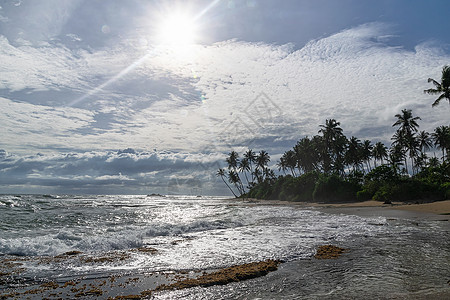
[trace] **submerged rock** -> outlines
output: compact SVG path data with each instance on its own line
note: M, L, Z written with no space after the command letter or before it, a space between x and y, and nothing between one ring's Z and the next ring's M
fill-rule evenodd
M262 276L264 276L270 272L277 270L278 266L281 262L281 261L269 259L265 261L251 263L234 266L210 273L206 273L196 278L191 278L183 280L167 285L161 285L156 288L155 291L181 289L199 286L206 287L216 285L224 285L233 282L237 282Z
M316 254L313 256L317 259L333 259L337 258L343 253L347 251L346 249L331 245L323 245L318 248Z

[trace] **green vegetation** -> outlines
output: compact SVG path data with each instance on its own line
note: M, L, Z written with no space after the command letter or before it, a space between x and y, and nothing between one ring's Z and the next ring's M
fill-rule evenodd
M334 119L328 119L320 128L317 135L300 139L292 149L285 152L276 164L281 175L276 176L274 171L269 168L270 156L266 151L261 151L257 154L250 149L240 158L238 152L232 151L227 158L228 170L220 169L217 173L235 196L296 201L342 202L347 201L362 201L371 199L388 203L392 201L428 201L450 199L450 126L440 125L431 134L425 131L418 131L420 118L413 115L412 110L404 109L400 113L395 115L396 121L392 126L396 128L389 148L379 141L374 144L369 140L362 141L353 136L349 138L345 136L339 122ZM441 94L432 106L437 105L441 99L450 99L450 68L446 65L443 69L441 83L429 78L437 88L424 91L430 94ZM441 151L442 156L438 158L434 152L433 157L428 156L433 147Z

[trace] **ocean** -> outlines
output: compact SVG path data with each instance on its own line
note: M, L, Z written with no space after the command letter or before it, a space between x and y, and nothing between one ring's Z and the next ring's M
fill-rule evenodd
M221 197L193 196L100 195L84 196L60 195L0 195L0 298L39 299L46 297L53 299L105 299L119 295L138 294L148 286L155 286L181 276L192 277L205 271L270 259L281 260L278 270L258 278L223 285L156 292L146 297L153 299L364 299L450 299L450 227L448 221L418 217L412 214L403 216L365 216L357 212L344 214L334 211L306 206L265 204ZM348 249L339 259L319 260L314 258L317 246L329 244ZM74 284L103 286L100 291L75 295L82 290Z

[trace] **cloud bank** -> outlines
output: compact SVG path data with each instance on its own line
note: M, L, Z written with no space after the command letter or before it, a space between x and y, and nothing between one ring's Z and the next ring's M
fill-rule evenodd
M347 135L389 143L395 114L406 107L422 118L421 129L431 131L437 126L448 123L450 108L444 105L439 109L431 109L432 98L422 93L428 86L427 77L439 79L441 68L450 61L450 56L436 45L424 43L416 46L413 51L391 44L390 27L381 23L369 23L315 40L296 51L292 44L279 45L231 40L206 46L197 45L179 52L142 43L143 36L129 36L114 47L94 50L67 47L55 41L39 45L10 43L7 38L0 36L0 59L3 63L0 70L0 125L3 130L0 148L6 151L0 166L3 187L54 187L60 191L71 186L74 191L114 190L145 191L145 186L164 188L177 177L203 183L203 188L212 192L219 189L213 175L219 161L232 149L241 151L248 146L256 150L265 149L276 158L302 137L317 134L319 124L330 118L338 119ZM117 154L118 149L133 148L135 152ZM198 165L206 159L207 163Z

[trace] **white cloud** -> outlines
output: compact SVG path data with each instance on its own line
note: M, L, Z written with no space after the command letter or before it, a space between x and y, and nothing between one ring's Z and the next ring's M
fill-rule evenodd
M128 167L133 174L154 174L145 180L157 180L155 175L164 172L186 176L196 174L191 167L196 163L207 167L197 171L204 177L208 168L213 173L220 156L235 145L241 152L247 144L256 150L265 149L275 157L292 146L301 136L317 134L318 126L328 118L338 119L346 134L370 139L389 141L395 114L404 108L412 108L415 115L422 117L421 128L430 131L439 125L448 123L449 107L443 104L439 109L431 108L433 97L423 94L423 90L429 87L427 77L439 78L442 67L450 61L450 56L433 44L425 43L417 46L414 51L389 45L390 29L383 24L373 23L350 29L311 42L296 51L293 45L276 45L230 41L204 46L197 46L181 54L154 48L131 47L133 40L125 40L112 49L92 50L70 50L60 45L48 44L39 48L30 45L12 46L5 37L0 40L0 78L0 91L5 91L4 98L0 98L0 126L4 129L0 148L12 153L49 152L61 149L69 152L104 151L129 147L142 150L171 150L170 154L159 154L157 159L152 153L145 160L143 154L111 154L99 160L98 169L104 169L114 161L114 172L93 174L89 176L118 176L120 170ZM83 154L78 160L95 163L99 154ZM68 170L75 162L60 164L59 159L57 165ZM166 161L164 170L150 168L150 161L160 167ZM8 93L21 96L21 102L13 101ZM173 152L194 153L190 155L174 156ZM67 93L74 96L68 101L61 100ZM66 107L66 103L76 103L76 108ZM141 182L130 173L121 173ZM137 162L147 167L139 168Z

